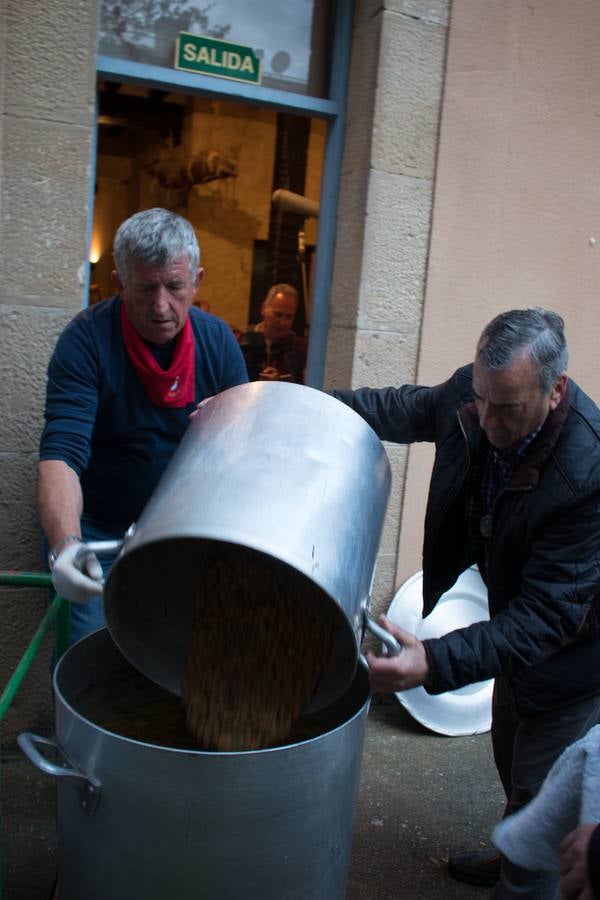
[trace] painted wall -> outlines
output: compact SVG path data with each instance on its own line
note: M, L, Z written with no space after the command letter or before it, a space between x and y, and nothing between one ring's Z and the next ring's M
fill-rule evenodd
M594 0L453 0L429 262L418 369L419 382L436 384L460 364L471 359L480 329L497 313L507 309L540 305L555 309L564 317L571 350L571 375L594 397L600 400L600 366L597 349L600 266L600 104L597 87L600 82L600 4ZM399 545L397 584L420 568L422 527L427 482L432 459L429 448L411 447Z

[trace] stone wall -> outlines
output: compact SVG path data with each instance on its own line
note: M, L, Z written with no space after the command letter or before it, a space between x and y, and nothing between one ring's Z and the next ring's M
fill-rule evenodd
M380 2L357 0L355 14L344 156L343 160L327 354L326 387L376 387L412 381L416 375L427 264L450 0L387 0ZM396 445L387 447L392 469L392 492L378 560L373 597L374 614L388 607L394 587L399 528L406 470L407 449Z
M0 411L0 570L39 571L41 567L40 543L35 512L35 465L42 420L46 364L55 341L64 324L83 304L83 268L85 258L90 156L94 101L95 3L84 0L50 0L42 5L31 0L5 0L1 7L0 54L0 333L2 337ZM40 621L48 601L47 592L2 587L0 591L0 685L4 685ZM50 702L48 663L51 642L49 637L6 719L3 734L9 739L15 731L47 719Z

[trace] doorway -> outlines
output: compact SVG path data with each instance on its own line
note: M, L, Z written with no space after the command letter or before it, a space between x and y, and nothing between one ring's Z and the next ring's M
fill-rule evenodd
M317 202L320 195L327 125L323 119L298 116L222 99L212 99L115 82L99 82L97 157L93 221L90 250L91 276L90 303L113 295L111 242L120 223L136 211L160 205L184 216L195 226L206 274L194 303L225 320L237 333L257 321L260 314L260 299L274 283L288 282L298 290L299 304L294 330L303 337L310 329L312 260L317 248L317 217L273 203L273 193L280 188Z

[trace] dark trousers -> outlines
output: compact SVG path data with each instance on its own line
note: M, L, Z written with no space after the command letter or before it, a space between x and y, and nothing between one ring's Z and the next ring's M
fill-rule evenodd
M523 717L516 711L510 686L506 679L498 678L495 685L492 707L492 740L495 763L507 797L505 817L515 812L537 794L550 768L566 747L584 736L589 729L600 722L600 699L599 695L539 715ZM558 886L558 876L528 870L515 865L502 855L501 862L501 877L492 895L495 900L513 900L517 898L532 900L553 900Z

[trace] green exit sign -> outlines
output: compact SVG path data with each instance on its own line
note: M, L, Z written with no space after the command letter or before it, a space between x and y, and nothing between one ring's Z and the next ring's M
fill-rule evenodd
M261 77L260 60L250 47L244 46L181 31L176 41L175 68L221 77L259 84Z

